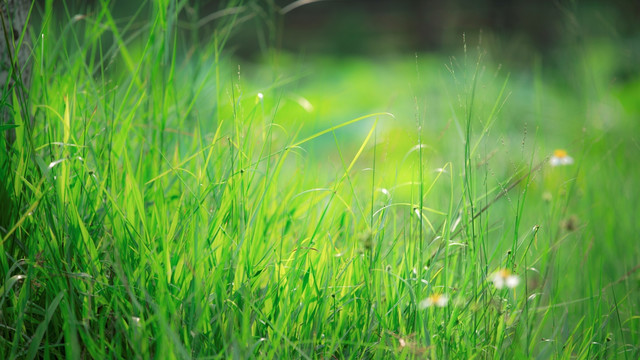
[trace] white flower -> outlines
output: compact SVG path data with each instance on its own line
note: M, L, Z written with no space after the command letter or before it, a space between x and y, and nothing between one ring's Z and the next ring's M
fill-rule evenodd
M441 307L445 307L447 304L449 299L447 295L443 294L436 293L432 295L423 300L419 303L419 307L420 309L424 309L433 306Z
M520 280L517 275L513 274L507 269L501 269L496 272L491 276L491 280L497 289L501 289L506 286L508 288L514 288L519 285Z
M570 157L566 151L562 149L556 149L551 157L549 161L551 166L560 166L569 165L573 164L574 161L572 157Z

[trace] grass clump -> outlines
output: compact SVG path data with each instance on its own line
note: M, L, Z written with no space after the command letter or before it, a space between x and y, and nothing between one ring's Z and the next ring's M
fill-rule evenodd
M28 99L14 99L13 106L16 142L0 146L1 196L0 291L0 350L8 358L520 358L638 358L638 277L634 188L639 173L630 165L639 151L633 131L637 129L625 84L609 92L565 93L536 66L531 81L526 74L505 74L474 50L448 60L429 55L372 62L318 58L300 63L295 57L271 49L264 65L241 62L227 52L235 28L261 13L258 4L231 4L221 12L204 44L198 49L196 29L182 29L183 16L198 18L198 10L185 2L163 1L142 4L127 20L118 19L107 1L79 11L66 7L61 21L54 16L52 0L42 10L42 27L33 40L34 72ZM556 147L566 148L574 163L553 167L547 162ZM595 72L588 79L602 85L607 78ZM381 68L393 70L397 77L378 76ZM588 82L578 70L572 80Z

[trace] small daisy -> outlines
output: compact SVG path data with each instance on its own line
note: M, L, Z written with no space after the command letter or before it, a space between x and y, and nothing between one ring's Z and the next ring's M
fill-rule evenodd
M549 161L551 166L560 166L569 165L573 164L574 161L572 157L570 157L566 151L562 149L556 149L551 157Z
M497 289L502 289L503 287L514 288L518 285L520 280L517 275L513 274L507 269L500 269L491 276L491 280Z
M419 307L420 309L424 309L433 306L441 307L445 307L447 304L449 299L447 295L438 293L436 293L432 295L423 300L419 303Z

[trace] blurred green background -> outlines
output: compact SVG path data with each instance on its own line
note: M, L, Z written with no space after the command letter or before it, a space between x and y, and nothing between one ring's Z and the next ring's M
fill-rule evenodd
M500 98L495 126L486 137L485 156L494 162L492 181L502 184L528 165L531 158L540 162L556 148L564 148L587 168L584 177L603 172L602 167L616 167L616 179L608 184L628 198L635 197L631 164L637 159L640 124L640 1L447 1L206 1L168 2L170 12L178 4L177 52L180 76L175 79L179 87L193 88L193 84L204 84L196 105L199 117L213 116L217 105L212 100L217 92L215 81L203 82L211 68L211 42L229 29L230 38L225 42L221 78L225 101L230 101L229 86L242 90L242 100L255 106L258 93L263 93L266 109L273 109L274 121L289 131L275 134L277 146L300 127L300 138L365 114L382 111L395 114L395 120L381 120L376 142L382 144L383 173L398 174L400 183L410 180L412 169L401 162L405 155L418 141L418 128L422 129L422 141L429 146L429 166L435 169L463 158L463 137L464 109L474 71L478 64L477 98L474 105L473 134L482 134L486 118ZM113 1L108 5L134 58L141 55L147 41L143 35L150 25L145 20L153 7L150 2ZM78 1L67 3L52 2L64 28L66 19L89 19L72 23L77 30L89 24L99 2ZM325 164L340 173L341 166L333 137L324 136L307 145L306 157L312 165L317 159L331 159ZM345 153L355 153L371 125L363 122L335 133ZM197 119L192 114L184 120L187 127L166 136L178 143L180 131L192 131ZM127 72L121 58L115 56L105 69L116 74ZM100 43L107 54L114 49L114 34L104 32ZM65 51L73 49L74 41L62 35ZM321 184L328 175L312 178ZM369 153L365 153L363 163L367 164ZM224 118L232 116L228 107Z

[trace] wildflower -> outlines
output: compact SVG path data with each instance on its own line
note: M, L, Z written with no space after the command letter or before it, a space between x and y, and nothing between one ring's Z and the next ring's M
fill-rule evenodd
M500 269L492 275L491 280L497 289L502 289L503 287L514 288L518 285L520 280L517 275L513 274L507 269Z
M447 295L438 293L435 293L423 300L419 303L419 307L420 309L424 309L433 306L441 307L445 307L447 304L449 299Z
M131 324L132 324L136 326L140 326L140 317L132 316L131 317Z
M571 165L574 161L572 157L570 157L566 151L562 149L556 149L551 157L549 162L551 166Z

